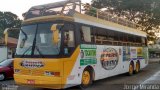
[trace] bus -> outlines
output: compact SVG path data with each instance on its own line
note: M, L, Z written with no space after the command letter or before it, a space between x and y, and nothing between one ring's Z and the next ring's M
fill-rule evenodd
M124 73L128 72L130 76L131 75L139 72L143 68L147 66L148 62L148 53L147 44L146 33L138 29L140 26L133 23L129 21L122 19L101 11L97 9L96 14L90 15L86 13L91 11L96 8L88 7L91 9L85 9L84 5L82 5L80 0L68 0L65 1L47 4L35 6L31 7L27 12L23 14L24 18L20 32L19 38L14 61L14 79L17 85L26 85L39 87L46 88L58 89L67 88L74 86L79 85L85 88L92 84L93 81L102 79Z

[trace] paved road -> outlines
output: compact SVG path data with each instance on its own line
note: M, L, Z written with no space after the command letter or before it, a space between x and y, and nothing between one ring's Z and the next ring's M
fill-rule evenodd
M127 74L123 74L108 78L101 80L96 81L93 83L94 84L85 90L124 90L126 88L126 89L131 87L126 87L127 86L131 85L131 84L135 85L139 85L142 84L148 79L153 76L158 72L159 72L160 68L160 64L156 63L152 63L150 64L144 69L139 72L139 73L132 76L128 76ZM21 89L26 90L45 90L47 89L37 88L22 86L18 86L18 90L23 90ZM9 79L11 80L1 81L0 83L4 85L11 85L15 84L13 80L14 79ZM70 90L76 90L74 89L79 90L83 88L81 88L77 86L78 87L74 87L67 89ZM49 88L48 90L50 90Z

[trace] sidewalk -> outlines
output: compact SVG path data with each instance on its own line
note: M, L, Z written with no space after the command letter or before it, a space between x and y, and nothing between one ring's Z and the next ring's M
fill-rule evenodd
M153 59L149 59L149 63L160 63L160 58L155 58Z
M158 72L154 74L154 75L147 79L143 82L137 87L132 90L160 90L160 71L158 71Z
M156 73L152 76L143 82L142 84L152 84L153 86L153 84L157 85L155 84L160 85L160 71Z

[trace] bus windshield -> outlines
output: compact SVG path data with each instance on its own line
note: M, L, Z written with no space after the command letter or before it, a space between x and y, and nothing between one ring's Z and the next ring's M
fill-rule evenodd
M61 40L60 39L58 44L54 44L53 41L53 32L50 30L52 25L54 24L52 23L46 23L44 24L39 24L29 25L23 26L19 36L19 39L16 52L16 55L23 55L21 56L28 55L59 55L60 51L60 44ZM61 37L61 32L59 32L59 40Z

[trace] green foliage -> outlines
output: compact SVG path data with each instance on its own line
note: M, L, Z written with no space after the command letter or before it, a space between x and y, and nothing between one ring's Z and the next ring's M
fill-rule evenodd
M96 17L97 16L96 14L97 10L94 8L90 8L90 10L86 12L85 13L85 14Z
M84 7L85 13L85 14L96 17L97 15L97 9L93 7L91 7L89 3L86 3Z
M22 21L18 18L18 16L10 12L0 12L0 37L3 37L3 33L6 28L20 28L21 24ZM10 33L9 36L11 37L18 38L19 31L14 31Z
M144 26L143 30L148 33L148 39L150 40L154 40L156 39L155 34L147 32L149 31L147 30L151 30L154 28L152 27L157 28L153 30L155 30L155 33L160 31L156 31L158 28L159 30L160 22L160 4L159 0L92 0L92 6L100 9L103 8L107 8L107 10L106 11L112 14L114 14L120 17L124 17L129 20L141 25ZM153 38L150 38L151 37Z

